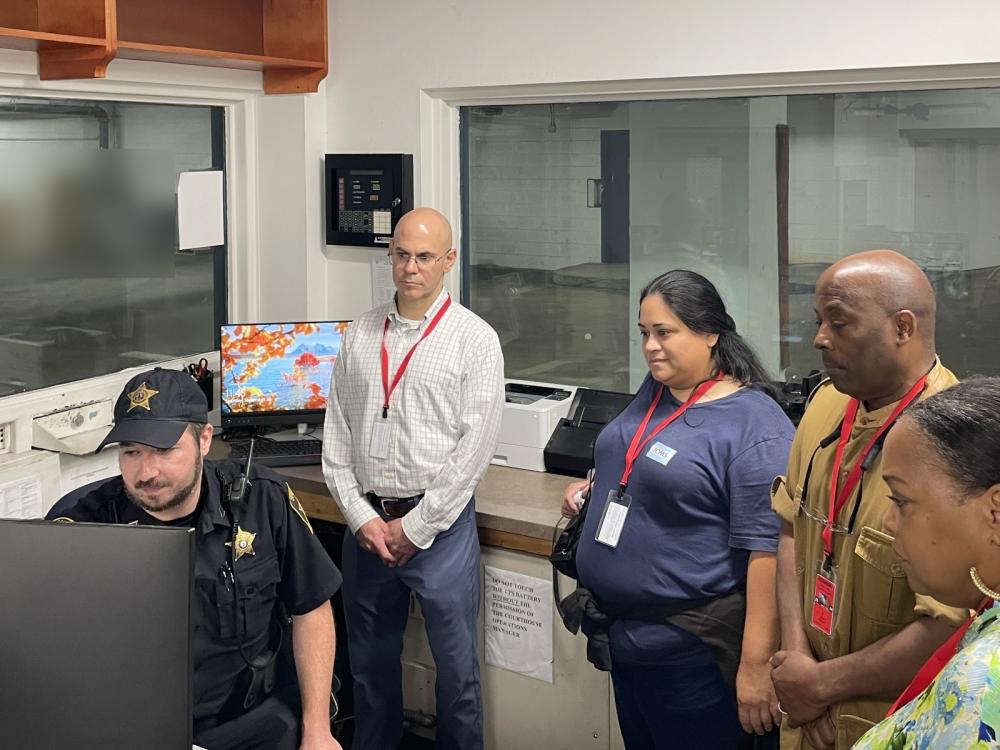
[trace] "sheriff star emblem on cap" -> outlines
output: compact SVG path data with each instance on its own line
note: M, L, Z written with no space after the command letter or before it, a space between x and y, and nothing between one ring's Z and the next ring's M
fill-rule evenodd
M244 530L237 525L237 531L235 539L235 560L239 560L242 556L247 555L255 556L252 544L257 534ZM233 547L233 542L225 542L226 546Z
M149 388L144 381L138 388L128 394L129 401L130 405L126 413L130 412L133 409L140 407L144 408L149 412L151 409L149 403L150 399L159 393L159 391Z

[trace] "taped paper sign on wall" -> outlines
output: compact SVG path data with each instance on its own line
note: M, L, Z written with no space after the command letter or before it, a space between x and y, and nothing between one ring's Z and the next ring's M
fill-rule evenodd
M523 575L492 567L486 565L484 573L485 610L484 615L486 663L551 683L553 679L553 597L551 581Z

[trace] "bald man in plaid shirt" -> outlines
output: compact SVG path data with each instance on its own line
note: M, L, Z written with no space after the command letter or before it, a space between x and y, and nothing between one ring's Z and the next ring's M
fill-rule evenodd
M444 292L444 277L457 261L449 222L437 211L419 207L401 218L389 248L396 294L393 301L369 311L348 327L334 371L325 425L323 466L326 480L354 535L344 540L343 589L352 671L355 682L356 750L382 750L398 746L402 733L401 652L411 590L419 600L437 670L436 691L437 747L469 750L483 747L483 718L476 639L481 577L473 493L495 451L504 401L503 360L498 338L491 327Z

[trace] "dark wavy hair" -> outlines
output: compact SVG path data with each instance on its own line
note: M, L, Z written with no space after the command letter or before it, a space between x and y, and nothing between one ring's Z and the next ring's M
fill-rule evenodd
M980 377L961 382L922 401L907 409L903 417L912 421L928 440L933 450L940 458L941 468L969 495L979 494L1000 482L1000 377Z
M713 375L722 372L746 386L761 390L776 399L776 391L765 369L755 352L737 331L733 320L726 310L725 305L716 288L709 280L695 272L681 269L675 269L658 276L645 286L640 295L640 303L651 294L658 294L677 317L692 331L702 334L718 334L718 340L712 351L714 366Z

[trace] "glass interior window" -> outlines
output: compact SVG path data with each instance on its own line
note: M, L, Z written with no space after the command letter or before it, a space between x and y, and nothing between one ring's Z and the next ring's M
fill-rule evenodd
M1000 373L1000 355L991 342L1000 321L1000 130L1000 89L857 93L671 101L567 103L466 107L460 113L464 147L462 169L467 228L462 237L469 306L498 329L510 378L633 391L646 373L635 323L641 288L657 274L677 267L698 271L716 284L740 332L749 339L777 380L822 368L812 342L814 332L813 297L817 276L833 261L859 250L889 246L913 258L926 272L938 294L937 339L943 362L958 374Z
M225 309L225 247L189 255L177 252L175 192L180 171L223 167L223 109L214 107L0 97L0 228L0 362L0 397L216 348L217 328Z

